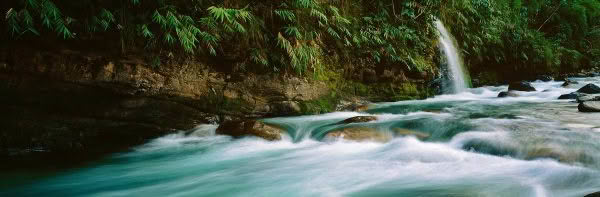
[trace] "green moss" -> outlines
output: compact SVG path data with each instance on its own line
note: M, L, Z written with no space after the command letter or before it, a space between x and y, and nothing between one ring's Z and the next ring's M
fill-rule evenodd
M199 99L204 102L197 102L199 107L209 112L218 113L225 112L248 113L253 108L253 104L248 103L240 98L228 98L223 96L222 93L217 92L217 94L211 93L208 94Z
M332 92L332 93L326 96L314 100L301 102L300 104L301 110L302 115L319 114L327 113L335 111L335 109L336 105L340 99L335 91Z

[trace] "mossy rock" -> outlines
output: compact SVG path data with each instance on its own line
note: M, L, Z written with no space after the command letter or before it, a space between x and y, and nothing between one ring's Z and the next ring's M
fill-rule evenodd
M300 109L300 113L304 115L320 114L327 113L335 111L336 106L339 100L339 98L335 92L332 92L330 95L322 97L318 99L309 101L303 101L299 103Z

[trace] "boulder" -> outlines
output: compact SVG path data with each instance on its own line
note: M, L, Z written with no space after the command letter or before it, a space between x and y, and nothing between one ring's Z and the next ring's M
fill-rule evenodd
M378 119L376 116L357 116L355 117L349 118L340 122L341 124L358 123L362 123L366 122L375 121Z
M285 132L285 130L279 127L272 125L266 124L260 121L254 120L239 120L235 121L227 121L221 124L216 130L216 134L227 135L237 138L247 136L254 136L262 138L266 140L273 141L280 140Z
M419 139L422 140L424 140L430 137L430 134L422 132L416 131L400 128L395 128L391 129L394 131L395 136L414 136Z
M576 99L581 96L581 93L573 92L572 93L566 94L564 94L558 97L559 100L574 99Z
M600 95L596 94L597 95L580 94L576 99L577 102L580 103L588 101L600 101Z
M554 81L553 80L555 79L551 76L547 75L543 75L539 77L539 81L540 80L544 82Z
M498 96L499 98L510 97L517 97L519 96L516 92L512 91L502 91L504 92L500 92Z
M589 94L600 94L600 87L594 84L588 84L578 90L577 91L577 92Z
M573 84L578 84L578 82L576 81L572 81L568 79L566 79L564 83L560 86L565 87L566 87Z
M386 142L392 140L392 135L384 132L380 132L375 129L366 127L349 127L345 128L334 130L326 134L325 139L337 139L341 138L346 140L359 141L367 141Z
M578 105L578 110L581 112L600 112L600 101L586 101L588 102L583 102Z
M511 90L520 91L536 91L536 89L528 82L524 82L525 81L521 82L517 82L511 83L510 82L508 90L511 91Z

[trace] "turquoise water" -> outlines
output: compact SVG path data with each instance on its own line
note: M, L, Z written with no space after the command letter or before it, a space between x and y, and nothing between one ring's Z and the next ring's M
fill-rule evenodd
M534 82L538 92L523 93L518 98L495 98L499 91L506 90L507 86L478 88L454 95L445 95L422 101L409 101L377 104L365 113L341 112L312 116L267 119L266 122L277 124L287 129L289 134L283 141L270 142L255 138L234 139L213 134L218 125L199 125L190 135L183 132L158 138L129 152L115 154L102 160L78 168L43 174L17 172L0 176L0 196L580 196L600 190L600 114L584 114L577 112L577 103L555 100L560 94L572 92L578 87L560 88L561 82ZM429 133L431 137L423 141L413 137L398 137L386 143L322 139L327 132L341 126L332 124L352 116L374 114L380 120L356 125L376 128L381 132L388 132L397 127ZM576 80L599 83L600 78Z

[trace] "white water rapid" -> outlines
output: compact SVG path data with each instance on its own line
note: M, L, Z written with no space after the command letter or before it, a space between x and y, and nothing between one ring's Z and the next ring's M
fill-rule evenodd
M578 83L564 88L561 81L533 82L536 92L518 92L519 97L497 98L498 93L507 90L507 86L468 88L463 92L451 95L441 95L430 99L373 104L366 112L340 112L309 116L270 118L263 121L285 128L287 132L283 140L273 142L254 137L237 139L215 134L216 125L200 125L196 129L162 137L126 152L114 154L106 158L74 169L52 172L25 172L0 173L0 196L91 196L98 197L133 196L221 197L270 196L323 196L327 197L350 196L376 196L479 197L483 196L518 197L581 197L600 190L600 113L579 113L576 102L555 99L562 94L573 92L589 83L600 84L600 77L592 78L570 78ZM409 130L426 134L429 138L421 139L412 136L397 136L386 143L371 141L358 142L341 139L324 139L326 133L344 127L371 128L383 133L391 133L398 129ZM362 115L375 116L378 120L364 123L337 124L345 119Z

